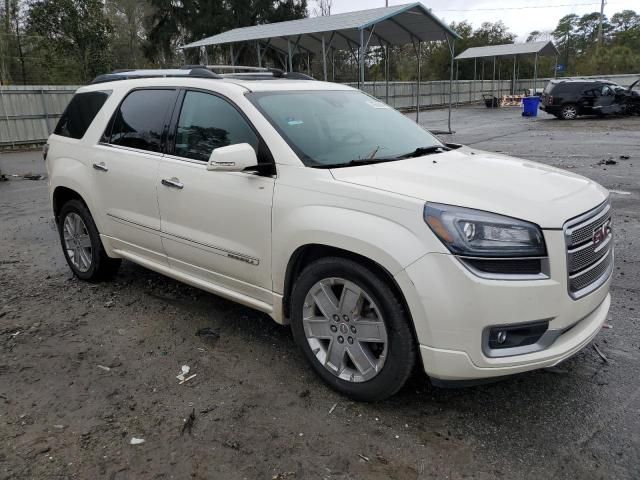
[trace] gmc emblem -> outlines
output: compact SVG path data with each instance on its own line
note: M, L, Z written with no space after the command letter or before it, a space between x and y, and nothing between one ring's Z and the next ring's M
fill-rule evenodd
M608 238L612 231L611 226L611 218L609 218L600 226L594 229L592 240L595 248L596 247Z

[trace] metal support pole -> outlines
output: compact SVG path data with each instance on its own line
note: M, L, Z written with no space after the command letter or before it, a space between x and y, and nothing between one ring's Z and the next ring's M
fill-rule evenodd
M457 91L456 100L456 107L458 106L460 98L460 92L459 73L459 60L456 60L455 64L456 66L456 93Z
M494 108L495 90L495 84L496 64L496 58L494 55L493 60L493 67L492 86L492 98L491 102L492 108Z
M554 74L554 78L557 78L558 62L558 55L555 55L555 59Z
M310 58L310 54L311 53L307 52L307 74L310 75L311 75Z
M257 57L258 63L258 67L262 68L262 60L260 48L260 43L256 41Z
M291 43L289 38L287 38L288 61L288 71L291 72L293 71L292 64L292 54Z
M323 32L322 37L322 48L323 68L323 77L325 82L328 80L327 73L326 52L325 37Z
M421 95L421 48L422 42L418 41L417 52L418 61L417 64L417 82L416 103L416 123L419 123Z
M230 48L231 65L234 66L235 66L235 59L233 45L231 42L229 49Z
M511 95L516 95L516 67L517 55L514 55L513 72L513 82Z
M332 51L331 56L332 54L332 81L335 82L335 60L335 48L333 48Z
M446 36L447 42L449 46L450 54L450 69L449 92L448 120L448 133L453 133L451 126L452 102L453 75L453 71L455 52L455 39L449 40L449 36Z
M476 98L476 90L477 84L476 86L477 68L477 58L474 58L474 67L473 86L473 102L475 102Z
M536 95L537 89L537 80L538 60L538 56L537 52L535 56L534 67L534 89L533 94Z
M390 67L389 50L389 46L388 43L385 47L385 95L386 103L389 104L389 73Z
M358 60L359 62L359 88L364 90L365 69L364 58L365 54L364 33L364 29L360 29L360 51Z

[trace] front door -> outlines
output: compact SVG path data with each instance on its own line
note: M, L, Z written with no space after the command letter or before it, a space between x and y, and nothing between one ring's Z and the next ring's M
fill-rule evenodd
M157 199L157 178L161 155L162 132L174 105L177 93L175 89L141 89L130 92L122 102L96 150L93 166L97 199L105 213L103 233L110 237L112 247L167 264L163 249L160 234L160 214Z
M226 98L201 91L186 91L181 97L181 106L175 120L175 132L168 148L170 153L161 158L158 179L158 199L161 215L161 226L164 247L173 268L217 285L271 304L271 218L274 181L272 177L236 172L207 171L206 165L212 151L216 148L239 143L250 143L258 152L261 140L244 116Z

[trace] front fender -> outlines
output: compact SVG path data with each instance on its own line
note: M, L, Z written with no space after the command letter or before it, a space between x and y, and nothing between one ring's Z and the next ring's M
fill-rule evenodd
M273 288L276 293L283 294L287 266L294 252L303 245L318 244L338 248L366 257L384 267L391 275L395 275L427 252L424 242L411 230L398 222L366 212L335 206L302 206L291 211L284 217L274 221L273 256ZM405 215L411 215L406 210Z

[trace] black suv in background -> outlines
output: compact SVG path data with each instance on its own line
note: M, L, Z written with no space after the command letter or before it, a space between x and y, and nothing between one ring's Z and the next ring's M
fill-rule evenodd
M626 113L629 108L637 97L632 90L636 83L629 88L623 87L608 81L600 80L581 80L568 79L564 80L551 80L545 88L541 98L540 109L561 119L571 120L580 115L586 115L593 114L600 115L622 113Z

